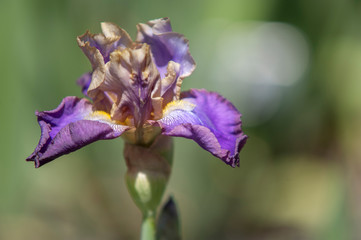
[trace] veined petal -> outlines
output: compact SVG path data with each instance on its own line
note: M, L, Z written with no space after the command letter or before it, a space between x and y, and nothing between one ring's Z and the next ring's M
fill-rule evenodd
M233 167L239 166L239 153L246 141L247 136L243 134L241 127L241 115L235 107L227 100L217 93L204 90L199 90L193 89L181 94L181 100L173 102L167 105L163 113L163 118L157 121L162 129L162 134L170 136L177 136L192 139L196 142L203 148L222 160L227 164Z
M146 24L138 24L137 27L138 31L137 36L137 41L146 43L150 45L153 56L154 59L161 76L161 78L164 78L167 71L167 66L169 61L173 61L180 64L180 77L183 78L188 76L192 73L195 68L195 63L192 57L189 52L188 40L182 35L178 33L172 32L169 19L163 18L150 21Z
M39 143L35 150L27 159L27 161L35 161L35 167L39 167L44 164L62 155L69 153L78 149L95 141L105 139L112 139L118 137L130 127L116 124L110 121L108 114L101 112L93 112L91 103L87 100L74 97L66 97L58 107L52 111L36 112L41 130L41 135Z
M111 113L111 118L124 122L127 117L133 117L135 126L137 127L142 126L145 121L150 118L152 108L151 107L151 94L155 84L159 80L159 74L155 65L151 58L151 55L149 45L145 44L140 44L132 49L128 48L121 51L117 50L111 53L110 60L106 65L105 79L100 88L101 90L111 92L117 96L117 99L113 106Z

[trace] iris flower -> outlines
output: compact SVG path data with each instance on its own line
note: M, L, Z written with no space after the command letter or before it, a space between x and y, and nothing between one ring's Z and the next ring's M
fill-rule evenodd
M138 24L136 41L132 41L127 32L113 23L105 22L101 24L102 34L92 34L88 31L77 39L78 44L92 65L92 71L83 75L78 81L86 98L66 97L56 109L50 111L36 112L41 131L40 141L34 151L26 160L35 162L35 167L39 167L65 154L69 153L98 140L113 139L121 136L129 143L145 146L149 146L158 135L163 135L188 138L193 140L206 150L232 167L239 166L239 153L246 141L247 136L243 134L241 127L241 115L231 103L217 93L201 89L194 89L184 92L180 90L183 79L189 76L195 68L195 63L189 52L188 40L181 34L173 32L168 18L151 20L145 24Z

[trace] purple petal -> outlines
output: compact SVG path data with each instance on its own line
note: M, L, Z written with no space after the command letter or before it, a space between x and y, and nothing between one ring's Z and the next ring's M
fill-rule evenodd
M182 35L178 33L172 32L170 24L169 19L165 18L166 19L159 19L151 21L146 24L137 24L138 31L137 36L137 41L146 43L150 45L153 56L158 69L162 78L164 78L167 71L167 66L169 61L173 61L180 64L180 77L184 78L192 73L195 68L195 63L192 57L189 52L188 40Z
M148 21L147 24L151 28L153 32L158 34L168 32L172 32L172 30L169 18L165 17L166 18L162 18Z
M66 97L58 107L52 111L36 112L41 130L41 135L39 143L35 150L27 159L27 161L35 161L35 167L39 167L44 164L60 156L76 150L86 145L98 140L115 138L121 135L129 127L114 124L107 121L103 114L96 115L92 110L92 105L87 99L79 99L75 97Z
M241 115L235 107L227 100L217 93L204 90L199 90L193 89L187 92L183 92L181 96L182 100L178 102L174 102L168 105L164 111L164 115L162 119L158 120L158 123L162 129L164 135L184 137L192 139L196 142L203 148L222 160L227 164L233 167L239 166L239 153L246 141L247 136L243 134L241 127Z
M82 89L82 91L83 95L88 97L87 92L88 89L92 79L92 73L88 72L90 73L86 73L81 76L77 81L77 85L79 85Z

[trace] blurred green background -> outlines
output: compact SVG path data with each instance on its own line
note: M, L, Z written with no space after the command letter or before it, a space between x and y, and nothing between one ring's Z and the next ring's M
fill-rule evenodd
M135 37L137 23L165 16L170 17L174 31L182 33L189 39L191 52L198 66L191 77L184 80L183 89L202 88L219 92L232 101L243 114L244 131L250 137L240 155L241 163L240 168L232 169L200 148L196 143L185 139L175 139L175 158L173 171L166 195L172 194L175 198L180 212L184 239L252 239L361 239L361 147L361 27L361 2L356 0L331 1L323 0L272 0L174 1L68 0L62 1L40 0L1 0L0 5L0 24L1 28L0 49L1 106L0 239L138 239L141 217L127 192L124 179L125 165L122 155L123 144L121 139L97 142L37 169L25 161L37 144L40 134L34 111L54 109L66 95L82 96L75 79L92 67L77 45L75 38L89 29L94 33L100 32L100 21L113 21Z

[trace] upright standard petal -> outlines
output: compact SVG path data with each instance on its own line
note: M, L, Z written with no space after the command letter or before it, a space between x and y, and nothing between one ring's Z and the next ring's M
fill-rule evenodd
M189 91L182 93L180 101L174 101L167 105L163 113L163 118L157 121L158 125L162 128L162 134L170 136L177 136L192 139L196 142L203 148L222 160L227 164L233 167L239 166L239 153L246 141L247 136L243 134L241 127L241 115L235 107L227 100L217 93L204 90L199 90L193 89Z
M39 167L44 164L62 155L69 153L95 141L105 139L112 139L121 135L128 127L111 122L107 114L103 112L93 112L91 103L85 99L79 99L75 97L66 97L58 107L52 111L36 112L41 130L41 135L39 143L35 150L27 159L27 161L35 161L35 167Z
M149 45L145 44L139 44L138 46L132 49L127 48L120 51L115 51L111 53L110 60L106 66L105 79L99 89L106 92L112 92L116 97L116 101L113 106L111 113L111 118L121 121L125 121L127 117L133 117L135 127L141 127L147 119L150 119L152 107L151 94L155 84L159 81L159 74L155 65L151 58L151 55Z
M178 33L172 32L169 19L167 18L163 18L150 21L146 24L138 24L137 27L138 31L137 36L137 41L149 44L156 64L162 78L164 78L167 71L168 62L173 61L180 64L180 72L179 76L182 78L189 76L195 68L195 63L192 57L189 52L188 40L182 35Z
M90 47L94 47L99 50L104 59L104 62L107 62L109 60L109 56L111 52L118 48L124 48L132 46L132 41L128 33L116 25L112 23L108 22L101 22L102 33L98 34L92 34L88 31L82 35L77 38L84 43L88 43Z

